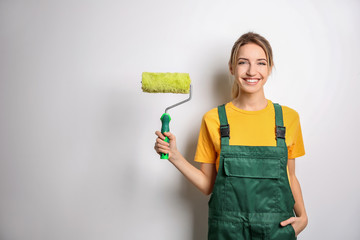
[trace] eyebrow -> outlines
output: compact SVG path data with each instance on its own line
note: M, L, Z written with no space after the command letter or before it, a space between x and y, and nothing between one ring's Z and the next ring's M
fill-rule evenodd
M240 57L240 58L237 59L239 60L243 59L241 60L247 60L247 61L250 59ZM268 61L266 59L262 58L256 60L259 61L263 61L261 60Z

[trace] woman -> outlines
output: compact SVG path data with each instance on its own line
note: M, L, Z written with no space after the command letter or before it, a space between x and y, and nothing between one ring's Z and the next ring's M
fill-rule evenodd
M170 162L174 164L183 175L206 195L212 193L209 203L209 226L208 239L224 240L235 239L294 239L306 226L308 221L302 196L300 185L295 174L295 158L305 155L299 118L297 112L287 107L274 104L265 98L264 87L274 65L271 46L265 38L255 33L250 32L241 36L234 44L229 62L229 69L234 78L232 93L233 100L225 105L220 106L211 110L204 115L200 131L195 160L201 163L200 170L194 167L177 151L175 135L169 133L161 134L158 130L156 134L158 137L155 144L156 153L168 153ZM169 143L164 142L165 135L170 139Z

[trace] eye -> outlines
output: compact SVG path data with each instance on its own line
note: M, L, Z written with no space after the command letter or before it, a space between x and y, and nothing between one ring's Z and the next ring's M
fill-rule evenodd
M260 62L257 64L265 66L268 65L264 62Z
M241 65L246 64L246 61L239 61L238 64Z

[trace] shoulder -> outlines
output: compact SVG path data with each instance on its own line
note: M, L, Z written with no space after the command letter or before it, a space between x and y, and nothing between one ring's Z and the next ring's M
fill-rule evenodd
M299 118L299 115L297 111L292 108L291 108L287 106L282 105L283 114L289 117L295 118Z
M214 108L210 110L203 115L203 120L201 121L207 125L218 125L221 123L219 122L218 109L216 108Z
M210 110L203 115L203 121L208 122L212 122L220 124L219 116L218 107L215 107ZM230 112L231 108L229 103L227 103L225 104L226 114L232 113Z
M283 116L285 124L287 125L291 125L300 121L299 113L295 110L294 109L287 106L282 105Z

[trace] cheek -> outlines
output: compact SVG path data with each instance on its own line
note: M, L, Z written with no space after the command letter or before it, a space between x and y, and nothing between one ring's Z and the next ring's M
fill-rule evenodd
M264 68L259 70L259 72L264 78L268 78L269 74L268 68L264 67Z
M242 65L238 65L236 68L235 74L240 75L246 74L247 70L247 68L246 67Z

